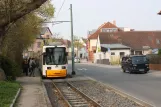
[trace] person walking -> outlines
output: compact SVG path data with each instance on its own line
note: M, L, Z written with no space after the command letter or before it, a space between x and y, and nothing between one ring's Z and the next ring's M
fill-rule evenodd
M35 77L35 73L36 63L34 58L31 58L29 65L30 65L30 76L34 75L32 76Z
M27 59L24 59L22 66L23 66L23 73L27 74L25 75L28 76L28 63Z
M30 62L31 58L29 56L28 63L28 70L29 74L31 71L30 66Z

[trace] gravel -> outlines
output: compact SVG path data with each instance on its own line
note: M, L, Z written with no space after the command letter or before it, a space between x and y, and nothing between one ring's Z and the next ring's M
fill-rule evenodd
M96 82L88 80L89 81L79 81L69 82L71 83L79 90L84 93L98 103L102 106L105 107L142 107L142 106L131 100L118 94L111 90L110 90L106 87Z
M48 94L48 96L52 105L52 107L66 107L64 103L63 99L60 98L57 91L56 90L53 86L54 85L50 82L44 82L44 84Z

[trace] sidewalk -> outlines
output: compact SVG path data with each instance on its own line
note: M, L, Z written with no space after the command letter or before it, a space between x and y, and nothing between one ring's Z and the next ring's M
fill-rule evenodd
M43 87L42 85L40 76L37 70L36 70L37 72L35 74L36 77L28 77L26 76L17 78L17 81L20 82L20 83L22 87L21 93L16 104L16 107L47 107L47 103L46 101L44 92Z

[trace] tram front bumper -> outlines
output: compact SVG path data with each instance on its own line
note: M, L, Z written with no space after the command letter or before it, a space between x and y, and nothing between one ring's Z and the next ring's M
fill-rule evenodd
M46 77L66 77L67 75L67 70L65 69L61 69L59 70L46 70Z

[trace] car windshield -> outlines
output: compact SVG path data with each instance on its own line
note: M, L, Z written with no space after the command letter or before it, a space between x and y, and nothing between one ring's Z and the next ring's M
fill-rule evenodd
M65 48L59 47L57 48L46 48L46 56L45 60L47 61L45 61L47 65L60 65L68 63L67 62L66 56L65 53L65 51L66 53Z
M148 63L147 57L145 56L134 56L136 57L132 57L132 63L135 64L141 64Z

